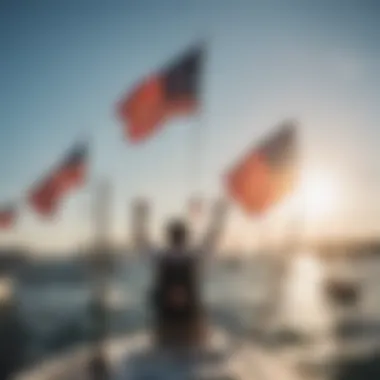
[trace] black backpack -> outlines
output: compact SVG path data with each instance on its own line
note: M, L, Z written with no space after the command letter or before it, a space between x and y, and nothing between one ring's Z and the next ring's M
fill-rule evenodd
M199 292L198 269L197 260L195 256L171 257L164 256L158 260L157 267L156 287L157 291L157 301L156 306L160 315L166 319L172 319L179 320L193 317L198 312L199 306ZM186 302L179 307L171 302L171 297L172 292L179 289L185 294Z

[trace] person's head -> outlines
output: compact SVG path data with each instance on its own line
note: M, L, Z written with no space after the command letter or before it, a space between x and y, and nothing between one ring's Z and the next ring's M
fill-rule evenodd
M170 221L167 226L166 231L167 242L170 247L183 247L187 245L188 243L188 238L189 232L185 222L179 219L175 219Z

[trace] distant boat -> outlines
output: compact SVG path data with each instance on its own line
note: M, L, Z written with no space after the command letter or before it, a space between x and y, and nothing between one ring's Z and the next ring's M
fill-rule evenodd
M360 283L357 279L351 268L350 268L343 262L338 261L336 269L333 266L333 271L326 278L324 286L326 295L328 300L333 304L337 306L348 307L355 306L359 302L361 293L361 288Z
M355 281L347 279L330 279L326 281L325 287L327 296L330 301L340 306L354 306L358 301L360 297L360 287Z

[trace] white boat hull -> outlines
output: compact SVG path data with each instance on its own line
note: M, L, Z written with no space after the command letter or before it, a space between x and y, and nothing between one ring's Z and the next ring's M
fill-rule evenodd
M212 335L208 345L202 351L166 351L154 349L146 332L137 333L132 336L126 337L108 342L106 346L107 359L112 372L111 379L119 380L124 379L138 380L147 379L153 380L178 379L235 379L239 380L268 379L298 380L297 375L291 368L252 343L233 341L227 332L215 331ZM15 380L89 380L88 365L91 352L89 347L83 347L67 355L48 362L15 377Z

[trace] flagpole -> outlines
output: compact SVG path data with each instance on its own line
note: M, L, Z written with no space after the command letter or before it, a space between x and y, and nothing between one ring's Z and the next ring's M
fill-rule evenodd
M201 172L202 154L202 138L203 118L201 114L202 112L200 109L197 116L197 121L196 126L194 129L190 143L189 161L190 163L190 173L191 183L189 187L193 189L192 191L195 196L199 196L201 186L200 185Z
M203 155L202 143L203 131L205 130L204 107L204 79L206 76L204 72L206 66L207 54L205 46L205 42L201 42L203 50L203 57L199 77L199 84L197 98L197 104L196 123L195 127L190 130L191 133L189 141L189 174L190 182L189 184L195 197L199 197L201 192L202 162L202 153Z
M83 215L83 221L82 219L84 230L81 231L83 232L79 232L79 245L83 247L83 255L86 255L90 249L89 245L91 245L90 240L91 222L90 224L91 216L91 209L90 205L91 199L91 175L90 171L91 167L91 163L86 161L86 169L85 182L83 188L82 197L82 202L80 202L79 209L83 207L82 211ZM93 137L89 130L81 133L77 140L82 142L87 145L88 153L86 160L90 161L92 157L93 141ZM82 220L81 215L79 215L79 220Z
M285 237L283 248L279 253L276 264L273 288L274 289L273 298L274 307L273 312L278 315L280 312L280 303L282 298L282 294L286 281L290 266L295 256L301 249L303 245L304 235L306 232L306 195L301 192L299 198L294 200L291 217L289 218L286 229L288 232ZM300 150L299 142L297 140L297 156L295 166L296 176L300 181L300 164L302 165L303 160L302 153ZM291 122L298 128L298 124L295 120Z
M102 180L97 185L95 190L94 219L95 228L94 235L94 245L92 248L92 257L89 262L92 262L93 276L92 301L91 319L93 330L92 341L93 339L93 351L90 360L90 366L91 376L93 380L103 380L108 378L108 372L106 360L105 345L107 330L107 308L106 299L108 287L107 279L110 260L108 249L109 245L108 234L109 230L110 190L110 185L107 180Z

